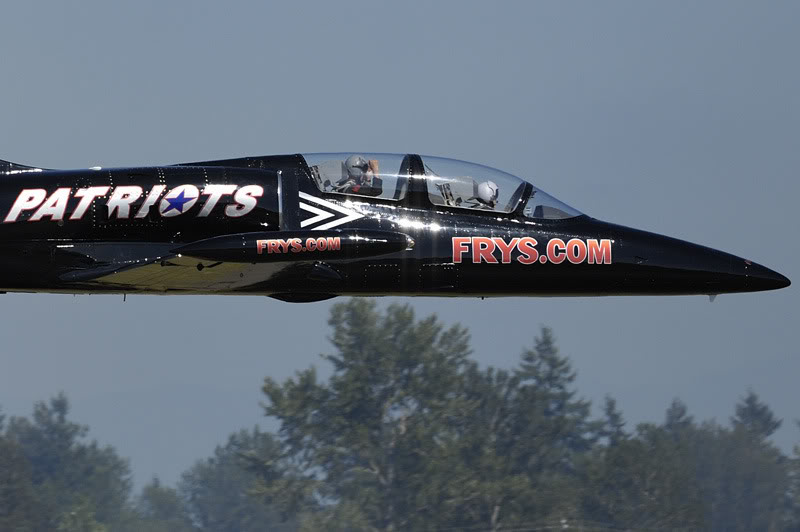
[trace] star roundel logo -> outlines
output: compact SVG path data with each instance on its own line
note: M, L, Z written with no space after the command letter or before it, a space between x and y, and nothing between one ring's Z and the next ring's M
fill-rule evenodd
M160 202L159 210L162 217L170 217L177 216L191 209L198 199L200 194L198 188L193 185L180 185L167 193Z

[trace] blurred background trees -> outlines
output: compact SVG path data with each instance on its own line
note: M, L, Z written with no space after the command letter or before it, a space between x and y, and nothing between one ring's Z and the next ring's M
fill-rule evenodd
M263 385L265 414L279 422L275 435L255 428L234 433L206 459L197 461L174 487L153 479L137 494L132 494L130 465L111 448L88 439L89 428L69 420L69 403L64 393L34 405L31 417L0 417L0 531L111 531L244 532L268 530L530 530L567 527L580 530L800 530L800 449L788 457L768 439L782 423L751 389L740 399L727 425L696 421L678 398L667 408L663 421L630 427L610 396L593 416L591 405L580 397L569 360L559 353L553 331L543 327L513 368L479 367L470 356L469 332L459 326L446 327L433 316L418 319L408 305L392 305L380 310L372 300L354 299L334 306L329 322L333 352L323 357L334 371L322 380L313 366L280 383L267 376Z

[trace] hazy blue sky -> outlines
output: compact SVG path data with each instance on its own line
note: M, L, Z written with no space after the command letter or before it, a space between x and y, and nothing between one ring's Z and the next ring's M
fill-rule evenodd
M559 2L295 3L279 6L264 2L8 2L3 2L0 47L0 159L55 168L158 164L262 154L325 151L415 152L477 161L526 177L550 193L592 216L698 242L760 262L800 282L797 204L800 199L800 2ZM7 414L28 414L34 402L64 389L73 403L73 418L90 425L94 436L131 458L138 485L156 473L169 482L238 428L259 424L275 427L262 416L260 385L265 375L280 379L319 360L317 354L328 351L326 318L332 302L296 306L261 297L136 297L40 295L0 296L0 405ZM471 326L476 358L485 364L510 367L541 324L551 325L578 372L579 391L597 404L607 392L617 398L629 422L660 419L673 396L682 398L696 417L727 421L738 398L751 386L785 421L775 440L786 450L799 440L800 322L797 285L778 292L720 297L711 305L706 297L566 299L405 299L422 315L436 312L444 322Z

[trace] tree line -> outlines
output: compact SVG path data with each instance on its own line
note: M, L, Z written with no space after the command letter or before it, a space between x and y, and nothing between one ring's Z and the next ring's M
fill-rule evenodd
M607 396L598 416L593 415L590 403L579 396L570 359L560 354L552 331L544 327L511 370L479 366L472 357L468 331L459 325L445 327L433 316L418 319L409 305L391 305L381 310L372 300L355 299L333 306L329 322L333 352L323 357L333 368L330 378L320 380L313 366L280 383L267 376L263 386L265 414L280 422L275 434L255 428L234 433L207 458L196 462L173 487L152 479L138 494L132 491L130 464L113 449L89 439L89 428L69 419L69 402L63 394L36 404L30 417L0 417L0 531L129 532L137 531L220 532L327 530L333 531L470 530L639 530L800 531L800 447L787 456L769 440L782 423L752 390L735 405L728 424L695 420L677 398L669 406L662 421L629 427L613 399Z

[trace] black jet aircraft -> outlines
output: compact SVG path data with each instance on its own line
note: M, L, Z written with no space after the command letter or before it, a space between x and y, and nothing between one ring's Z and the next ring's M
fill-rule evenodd
M292 302L318 301L340 295L511 296L562 296L715 294L776 289L790 285L788 278L754 262L695 244L594 219L566 205L525 180L493 168L451 159L416 155L343 153L265 156L151 167L51 170L0 161L0 247L0 290L11 292L198 294L258 294Z

